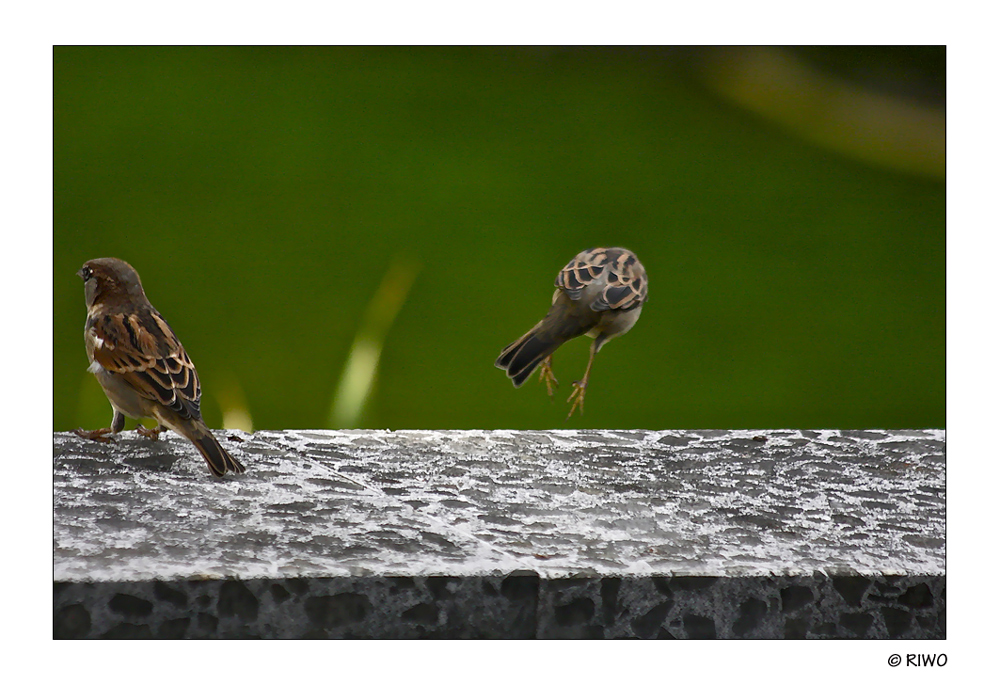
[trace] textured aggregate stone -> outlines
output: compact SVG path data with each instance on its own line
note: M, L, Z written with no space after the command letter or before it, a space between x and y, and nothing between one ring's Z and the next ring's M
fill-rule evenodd
M59 638L576 638L944 638L944 432L940 431L632 431L297 431L218 434L248 468L247 475L213 481L189 442L167 433L157 443L126 433L107 445L55 433L54 637Z

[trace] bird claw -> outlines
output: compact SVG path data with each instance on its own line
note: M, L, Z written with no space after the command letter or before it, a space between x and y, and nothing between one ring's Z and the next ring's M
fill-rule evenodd
M140 424L135 429L137 433L154 441L158 440L160 433L165 431L166 429L161 426L151 429L146 428Z
M551 365L551 357L548 357L541 362L539 372L539 382L545 382L548 395L553 396L555 390L559 385L558 381L555 377Z
M113 432L111 428L102 428L89 431L79 428L72 431L78 436L82 438L104 443L108 443L112 442L112 438L106 434Z
M573 384L574 390L568 398L567 402L573 402L569 413L567 416L567 420L572 416L575 410L579 407L581 416L584 411L584 401L587 384L583 381L574 381Z

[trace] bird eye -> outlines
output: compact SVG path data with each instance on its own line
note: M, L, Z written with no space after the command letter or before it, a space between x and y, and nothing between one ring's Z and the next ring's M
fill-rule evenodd
M81 270L81 274L84 282L88 281L92 276L92 269L88 266L84 266Z

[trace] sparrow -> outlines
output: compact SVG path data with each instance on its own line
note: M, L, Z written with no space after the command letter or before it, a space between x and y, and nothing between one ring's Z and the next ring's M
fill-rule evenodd
M157 427L151 430L140 426L135 430L154 440L168 428L190 440L204 457L212 474L220 478L228 471L243 473L246 467L223 448L204 423L200 410L201 386L195 367L175 334L166 321L148 300L136 270L124 261L113 258L88 260L76 274L84 280L87 315L84 333L87 354L90 361L89 371L94 374L113 408L111 427L88 431L81 429L74 431L81 437L105 442L110 440L105 434L116 434L124 429L124 418L156 418Z
M594 248L580 252L557 274L551 308L546 316L523 336L503 349L495 363L498 368L504 369L515 387L520 387L536 368L540 367L539 381L545 381L549 395L553 394L553 384L559 386L552 371L551 356L559 346L571 339L583 335L593 338L589 359L583 379L573 383L574 389L567 401L572 403L567 419L579 408L582 415L585 394L595 355L607 341L628 332L638 319L648 294L648 282L644 268L633 252L623 248Z

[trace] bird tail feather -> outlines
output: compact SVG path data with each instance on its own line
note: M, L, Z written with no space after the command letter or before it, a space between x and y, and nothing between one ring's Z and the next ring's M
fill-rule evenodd
M246 469L242 463L226 451L211 432L207 429L198 435L189 438L205 459L213 475L221 478L228 470L237 473L244 473Z
M506 375L512 379L514 387L520 387L532 373L539 363L554 352L565 341L547 339L539 335L539 327L537 326L516 341L507 346L501 353L495 363L496 367L506 370Z

